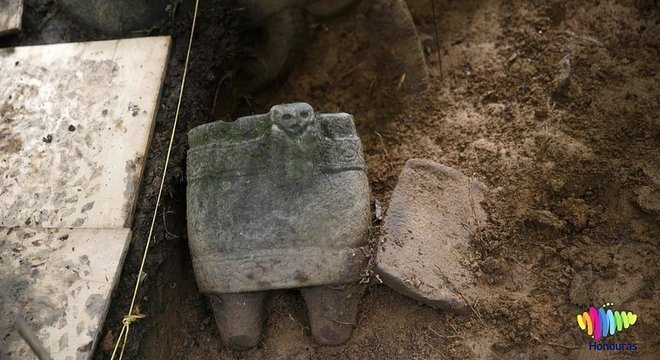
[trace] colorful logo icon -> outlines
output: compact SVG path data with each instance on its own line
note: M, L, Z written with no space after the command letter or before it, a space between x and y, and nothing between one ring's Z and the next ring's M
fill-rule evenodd
M597 341L602 337L603 338L621 331L622 329L626 329L636 323L637 315L629 311L615 311L606 308L614 304L608 303L597 309L592 306L588 312L584 312L580 315L577 315L577 321L580 328Z

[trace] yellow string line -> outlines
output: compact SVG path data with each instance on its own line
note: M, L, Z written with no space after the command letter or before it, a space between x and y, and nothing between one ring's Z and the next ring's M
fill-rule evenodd
M111 359L114 360L119 346L121 343L121 351L119 356L119 360L123 358L124 349L127 342L130 325L139 319L146 317L146 315L140 314L133 314L135 302L141 282L143 270L151 241L163 190L170 158L181 106L188 69L189 62L196 22L199 0L196 0L191 30L181 84L177 106L166 157L155 208L140 266L128 314L122 318L123 326L112 354Z

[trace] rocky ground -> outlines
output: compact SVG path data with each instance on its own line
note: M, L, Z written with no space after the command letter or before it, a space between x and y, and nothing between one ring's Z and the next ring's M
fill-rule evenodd
M236 65L249 58L252 47L241 26L242 13L220 1L204 2L193 52L190 76L163 205L158 217L155 240L147 259L145 281L138 297L138 309L149 317L133 325L125 357L131 358L384 359L475 359L653 358L658 351L658 244L660 237L660 93L658 83L660 9L652 0L562 2L498 0L436 1L441 57L435 51L433 20L428 1L409 0L409 6L425 47L432 85L424 95L405 97L398 85L402 74L387 72L371 55L376 27L368 27L366 3L346 14L325 22L312 21L307 45L290 73L274 85L219 109L226 82L237 82ZM267 319L262 344L251 351L235 352L222 347L209 305L196 288L185 237L185 130L220 116L226 120L248 114L265 112L275 103L305 100L321 111L354 113L368 163L372 195L385 209L404 163L410 157L427 158L458 169L488 186L484 204L488 224L472 235L471 245L476 260L471 265L482 292L468 314L455 315L433 309L402 296L373 280L362 299L354 336L344 346L319 347L311 339L303 298L295 291L278 291L266 302ZM151 34L171 33L175 39L134 229L134 237L96 357L108 358L129 304L160 179L185 53L192 7L186 1L165 25L151 30ZM613 341L638 343L639 351L604 354L587 351L587 338L576 325L575 316L589 305L609 302L638 314L638 323L613 337ZM25 32L0 41L1 46L55 41L93 39L99 35L68 25L51 1L27 1Z

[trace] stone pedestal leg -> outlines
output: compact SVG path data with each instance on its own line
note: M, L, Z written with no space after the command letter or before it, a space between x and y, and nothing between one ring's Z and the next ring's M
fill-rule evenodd
M322 345L338 345L343 343L349 339L356 320L358 304L364 290L364 286L349 284L339 286L322 286L303 288L300 289L306 303L308 310L311 332L316 342Z
M264 316L263 306L265 294L264 292L252 292L248 293L208 295L212 305L216 321L223 343L227 346L237 350L244 350L256 346L260 341Z

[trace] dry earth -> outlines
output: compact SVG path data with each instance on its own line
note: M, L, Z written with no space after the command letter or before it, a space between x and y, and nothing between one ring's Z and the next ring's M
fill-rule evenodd
M443 72L441 77L433 34L433 18L427 0L407 1L425 45L432 86L424 95L405 98L397 86L402 74L386 73L372 57L370 39L377 29L367 29L366 2L341 17L310 27L310 41L292 71L280 82L263 91L237 100L235 107L218 109L214 104L219 82L238 82L235 65L249 56L250 44L241 39L241 12L226 7L223 1L202 2L203 10L193 52L193 61L166 194L146 268L146 279L138 298L138 308L149 317L133 326L125 358L148 359L525 359L654 358L660 350L658 339L660 204L660 88L658 80L660 13L657 1L646 0L565 2L496 0L436 1ZM322 111L345 111L354 114L367 157L373 197L386 206L404 162L411 157L424 157L456 168L488 185L485 204L489 224L473 236L472 245L478 260L472 265L483 289L470 314L459 316L437 311L391 291L373 278L362 301L352 340L339 347L319 347L311 339L303 300L296 291L276 291L266 304L268 317L259 348L237 353L221 346L210 308L195 286L185 237L184 158L186 129L213 119L212 110L226 119L266 111L275 103L305 100ZM96 358L108 358L131 296L159 181L181 73L191 9L186 1L169 24L151 33L172 33L175 40L154 139L133 230L135 235ZM638 323L613 337L613 341L638 343L639 351L603 354L587 351L587 338L576 326L575 316L588 305L614 301L616 308L638 313ZM1 45L48 41L57 29L43 24L53 6L48 5L28 7L24 33ZM98 35L75 32L59 36L65 39L98 39Z

